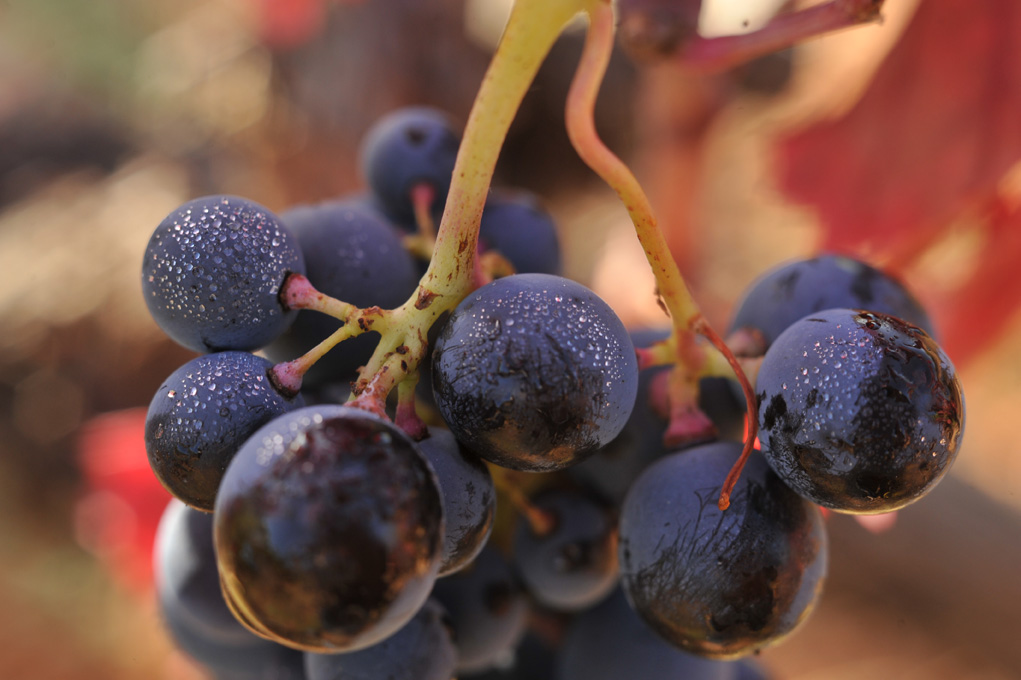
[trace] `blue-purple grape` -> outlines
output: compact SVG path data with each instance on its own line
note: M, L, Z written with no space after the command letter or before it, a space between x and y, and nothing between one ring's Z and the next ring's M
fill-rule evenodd
M448 617L441 605L430 598L409 622L393 635L379 643L361 650L342 654L318 654L309 652L305 654L305 668L307 680L450 680L454 677L458 655Z
M752 328L762 332L767 347L791 324L808 315L831 308L851 308L878 312L899 317L933 334L931 320L918 301L901 283L889 275L865 263L845 256L828 254L785 264L769 271L753 283L737 307L731 329Z
M552 528L541 533L520 517L513 541L513 561L526 587L539 603L556 610L577 611L590 607L608 595L617 584L618 573L616 517L609 506L585 494L569 489L550 489L531 498L532 505L552 521Z
M827 540L820 510L787 487L758 453L752 453L731 496L729 509L721 511L717 504L724 480L741 453L741 443L721 442L695 447L662 458L649 467L631 487L621 511L619 548L622 586L633 607L646 623L666 640L684 650L707 657L723 659L747 655L786 636L807 617L821 589L827 565Z
M557 231L551 215L541 205L537 197L531 193L500 191L490 195L482 213L479 236L479 252L496 251L509 261L517 273L541 273L559 275L561 270L560 246Z
M236 680L300 680L304 677L302 655L296 651L255 635L239 623L228 608L221 593L213 542L213 517L188 507L178 500L171 500L161 518L154 547L155 586L161 618L175 644L185 653L221 678Z
M435 471L442 492L445 522L445 533L443 555L439 576L446 576L463 568L475 558L485 545L491 533L495 516L497 495L489 468L478 457L463 448L449 431L441 428L429 427L429 436L418 443L420 449Z
M544 274L520 274L497 280L473 292L456 308L437 339L432 361L433 385L438 410L458 440L482 458L512 469L543 471L561 469L582 460L613 439L623 429L635 402L638 372L633 346L625 328L607 304L586 288L568 279Z
M621 680L628 678L647 680L735 680L737 668L735 662L707 659L677 648L656 635L639 617L629 605L623 592L618 588L607 598L592 608L580 613L569 627L558 657L555 680Z
M365 135L360 152L362 170L371 190L384 206L386 212L402 223L414 223L415 216L410 193L414 186L421 183L430 185L435 193L432 210L444 205L449 188L461 138L449 116L439 110L427 107L409 107L394 111L379 119Z
M376 306L386 309L397 308L415 292L419 277L413 258L405 249L396 230L365 204L365 200L351 199L293 208L282 214L280 219L296 237L305 261L306 276L315 288L325 294L361 308ZM353 380L355 371L367 362L379 340L378 333L367 333L343 342L320 359L304 377L304 385L319 385L331 380ZM341 326L340 320L312 310L300 310L293 325L265 350L275 361L288 361L305 353Z
M294 319L296 313L284 309L279 299L280 289L288 273L304 273L304 261L296 240L271 212L261 205L240 197L218 195L196 199L182 205L161 222L149 240L142 265L142 288L150 313L162 329L177 342L197 352L232 350L255 350L274 340Z
M433 589L433 595L443 606L449 614L459 652L458 670L463 673L479 672L492 666L509 656L525 633L529 608L527 598L509 563L494 547L486 546L475 560L462 570L445 578L437 580Z
M426 599L441 564L443 533L442 501L435 474L412 440L389 422L351 407L322 405L296 410L271 421L248 440L229 466L216 500L214 536L225 598L238 618L256 633L301 650L328 653L354 651L380 642L404 626Z
M836 308L813 314L790 326L769 348L759 371L756 388L759 404L760 439L767 459L783 480L800 494L825 507L849 513L885 513L904 506L923 496L943 477L958 454L965 418L963 395L952 364L937 344L921 329L889 315Z
M145 445L151 467L159 480L172 494L192 507L212 513L218 487L229 463L248 436L275 417L304 405L302 395L288 397L277 391L268 374L273 365L265 359L246 352L230 351L199 356L179 368L166 379L156 392L149 406L145 424Z

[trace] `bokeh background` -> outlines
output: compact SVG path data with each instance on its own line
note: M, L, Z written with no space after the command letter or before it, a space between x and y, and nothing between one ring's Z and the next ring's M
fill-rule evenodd
M0 678L202 678L202 672L174 650L160 627L150 592L149 548L166 496L150 479L141 439L141 418L156 386L191 355L164 337L145 311L138 275L143 247L156 224L178 204L205 193L237 193L277 209L361 190L356 151L362 134L382 113L408 103L433 104L464 120L504 20L507 3L495 0L0 0L0 640ZM1011 0L888 0L883 23L836 34L736 69L706 74L676 59L650 66L616 54L599 104L598 123L609 145L630 161L653 200L676 257L711 321L722 329L743 287L776 263L829 248L863 256L901 276L929 307L966 388L968 419L964 448L950 476L926 500L901 512L893 528L875 535L847 518L831 519L831 577L820 606L804 629L760 658L777 678L1021 678L1021 516L1021 453L1016 432L1021 401L1021 47L1021 9ZM538 191L559 221L569 275L595 288L632 325L662 322L647 267L620 204L573 155L563 130L561 109L583 36L576 30L557 44L515 122L495 181ZM705 35L753 30L783 3L773 1L704 2L701 30Z

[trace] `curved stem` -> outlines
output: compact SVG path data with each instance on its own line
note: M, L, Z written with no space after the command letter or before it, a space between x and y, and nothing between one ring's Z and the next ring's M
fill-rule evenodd
M661 299L672 320L672 335L665 345L646 354L642 359L651 363L662 359L663 349L673 347L676 351L676 365L670 377L671 421L665 438L670 444L696 440L713 432L713 425L694 405L697 398L698 378L704 371L709 359L706 349L697 342L696 334L702 334L724 355L742 384L748 405L749 432L741 460L729 474L719 505L724 509L729 503L729 494L752 447L755 433L754 398L748 381L734 355L705 320L685 283L656 220L650 202L635 177L623 162L604 145L595 128L593 111L596 99L612 51L614 35L614 16L610 5L598 5L589 10L591 23L580 63L569 92L566 113L568 133L573 145L583 160L615 190L625 205L654 274Z

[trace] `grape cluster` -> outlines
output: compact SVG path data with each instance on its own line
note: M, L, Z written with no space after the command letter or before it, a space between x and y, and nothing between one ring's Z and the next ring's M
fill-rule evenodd
M669 331L628 331L603 300L562 275L555 225L534 197L520 192L493 191L480 219L477 287L437 320L419 349L391 340L396 310L431 304L423 276L434 224L447 198L459 137L446 114L416 107L387 116L365 139L362 163L371 194L293 208L278 217L247 199L217 195L188 202L159 224L145 253L141 283L154 318L171 337L202 354L175 371L155 392L146 422L146 447L155 474L177 499L167 509L155 551L159 602L168 630L182 648L219 677L337 679L555 678L559 680L761 677L761 668L741 658L785 637L807 618L826 580L827 536L819 505L847 513L890 512L922 497L945 474L959 448L964 419L963 397L951 363L930 335L927 315L904 287L882 272L847 257L823 256L782 267L754 283L735 314L732 331L743 336L747 358L761 357L755 392L762 446L746 462L725 511L717 507L724 481L741 456L745 406L724 378L701 376L699 404L717 426L718 441L667 447L669 369L657 366L639 374L637 350L666 339ZM373 374L395 366L407 376L389 410L365 408ZM519 472L531 472L543 489L527 498ZM498 496L510 522L495 541ZM320 342L351 335L323 354Z

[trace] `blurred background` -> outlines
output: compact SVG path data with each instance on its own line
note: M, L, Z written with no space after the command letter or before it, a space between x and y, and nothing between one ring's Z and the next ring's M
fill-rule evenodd
M361 190L356 158L361 135L383 112L410 103L434 104L464 121L506 16L507 2L493 0L0 0L0 607L0 678L202 678L201 671L173 650L157 619L151 593L150 549L156 522L168 498L147 470L140 425L154 388L192 354L169 341L151 321L139 292L140 258L152 229L178 204L203 194L228 193L249 197L274 210ZM821 604L805 628L760 658L776 678L1021 678L1021 583L1021 458L1016 431L1021 400L1021 41L1021 7L1012 0L887 0L884 22L836 34L734 69L709 73L676 58L650 65L616 54L599 103L597 122L609 146L629 161L648 191L682 270L712 323L723 330L742 289L775 263L828 249L857 254L901 276L927 306L965 387L969 419L963 449L949 477L926 500L901 512L893 529L874 535L846 517L831 518L831 577ZM662 322L647 265L619 202L573 155L563 129L563 102L584 34L575 30L556 45L512 128L495 182L536 190L559 220L568 275L594 287L631 326ZM785 3L761 0L703 2L699 30L704 36L755 30Z

